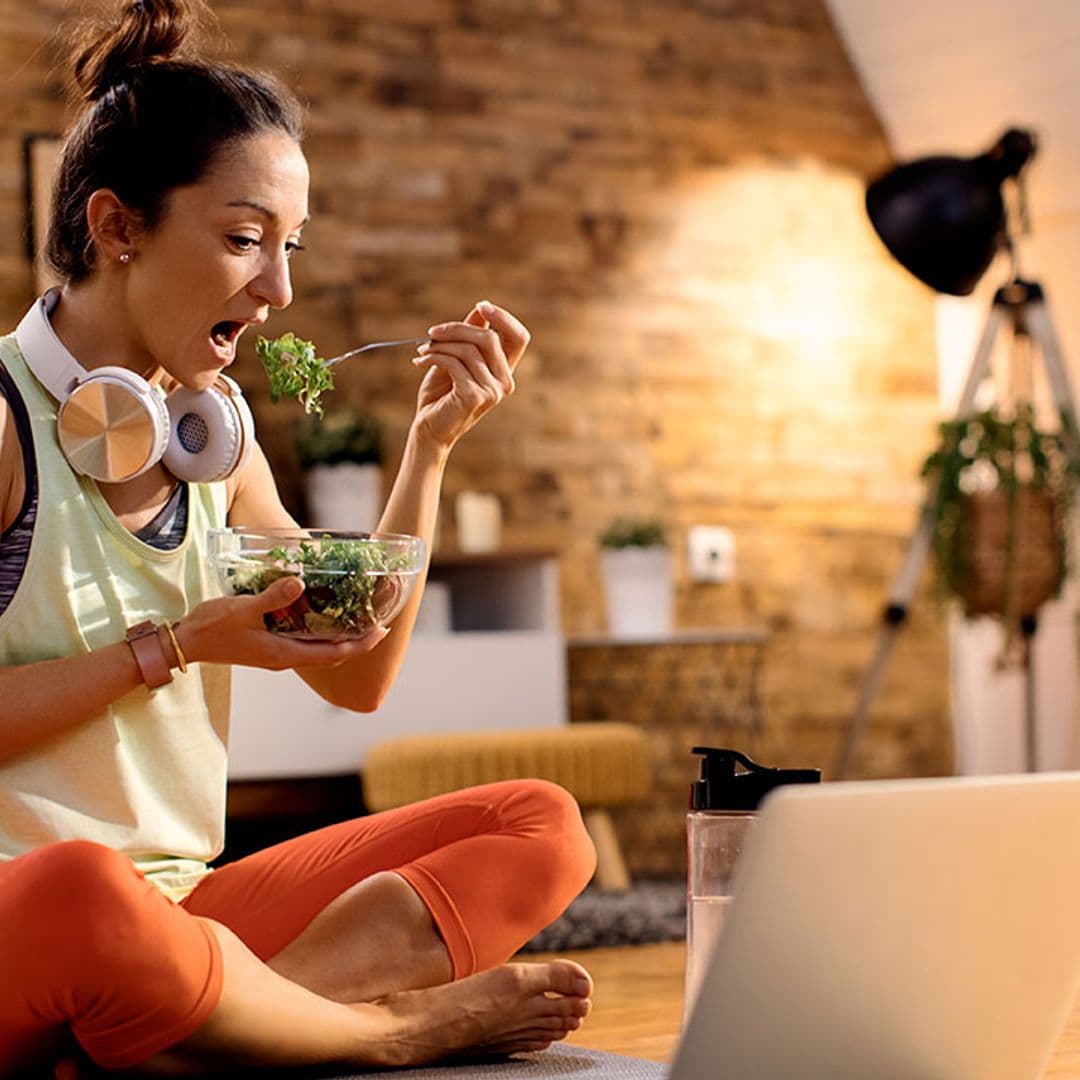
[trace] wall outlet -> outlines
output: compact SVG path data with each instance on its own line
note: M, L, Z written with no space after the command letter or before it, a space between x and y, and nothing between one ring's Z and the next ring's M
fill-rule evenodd
M730 529L718 526L692 526L688 534L688 568L691 581L702 583L722 583L731 581L735 574L735 537Z

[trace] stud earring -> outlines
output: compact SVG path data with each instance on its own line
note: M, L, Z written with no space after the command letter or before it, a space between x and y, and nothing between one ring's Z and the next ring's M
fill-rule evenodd
M119 260L122 264L126 265L130 263L132 258L132 255L130 251L123 251L119 256Z

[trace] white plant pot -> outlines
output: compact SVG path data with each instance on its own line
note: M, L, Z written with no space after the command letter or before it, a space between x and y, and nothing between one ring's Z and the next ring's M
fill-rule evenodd
M673 593L673 559L670 550L664 547L629 547L602 551L602 568L609 632L615 636L643 638L669 632L672 625Z
M310 527L370 532L376 529L382 511L382 468L377 464L342 463L314 466L305 473L305 490Z

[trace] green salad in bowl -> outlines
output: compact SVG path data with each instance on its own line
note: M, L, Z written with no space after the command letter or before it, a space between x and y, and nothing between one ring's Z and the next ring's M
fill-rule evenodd
M253 529L234 527L209 531L209 553L223 590L230 595L257 594L282 576L293 575L303 579L306 589L293 604L264 616L270 631L309 640L342 640L361 637L380 626L387 626L404 608L424 564L424 541L407 535L299 529Z

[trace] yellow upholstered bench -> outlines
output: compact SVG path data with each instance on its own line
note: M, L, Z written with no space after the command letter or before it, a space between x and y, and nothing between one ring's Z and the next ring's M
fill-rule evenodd
M622 723L580 723L558 728L412 736L386 739L370 749L362 765L365 803L373 812L400 806L439 794L493 781L533 777L554 781L575 796L597 850L596 884L602 889L628 888L629 877L608 811L610 807L635 801L648 791L653 777L644 736L638 728Z

